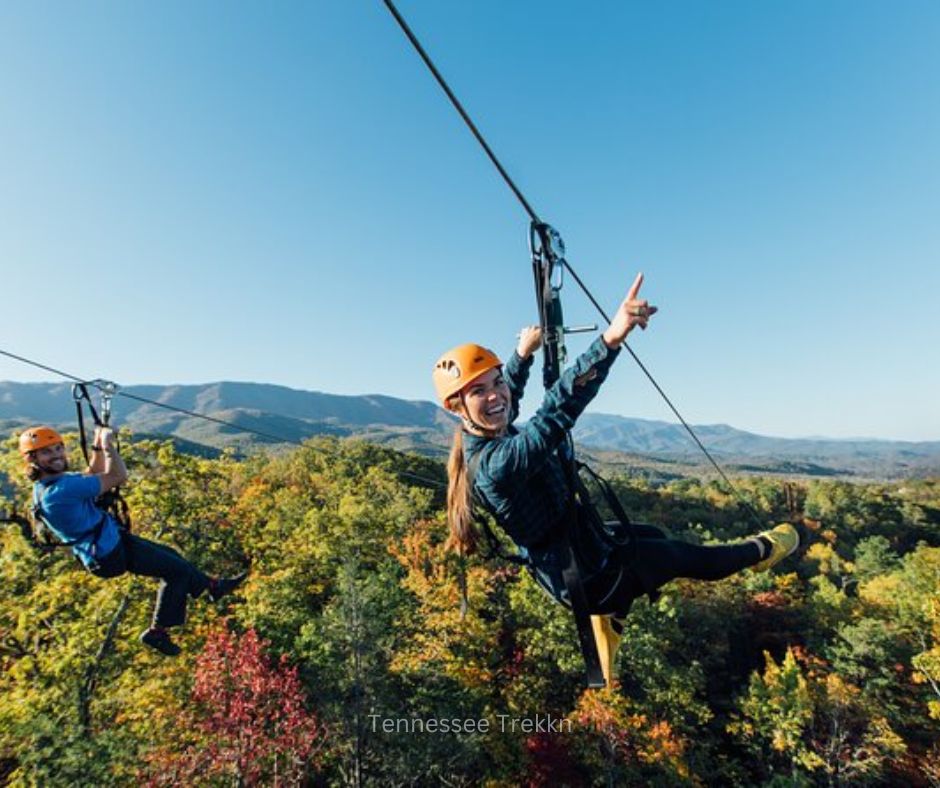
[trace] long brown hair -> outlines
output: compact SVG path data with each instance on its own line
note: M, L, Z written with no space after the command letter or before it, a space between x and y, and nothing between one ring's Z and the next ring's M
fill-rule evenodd
M469 555L475 552L480 540L480 534L475 522L470 484L467 471L464 453L462 426L458 426L455 431L447 465L448 480L447 501L447 517L450 533L447 546L458 551L462 555Z

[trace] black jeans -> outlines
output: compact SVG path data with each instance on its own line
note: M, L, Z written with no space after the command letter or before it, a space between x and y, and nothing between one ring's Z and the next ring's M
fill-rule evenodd
M105 578L116 577L128 572L136 575L159 578L163 581L158 590L153 619L154 626L171 627L184 623L186 615L187 595L196 598L209 587L210 578L195 567L174 549L123 531L121 541L115 549L99 560L98 565L90 570L97 576Z
M702 546L667 538L645 538L641 536L611 557L608 570L586 582L586 589L592 613L626 613L635 597L653 593L667 582L680 577L712 581L722 579L757 563L760 559L760 551L756 543L747 541L729 544Z

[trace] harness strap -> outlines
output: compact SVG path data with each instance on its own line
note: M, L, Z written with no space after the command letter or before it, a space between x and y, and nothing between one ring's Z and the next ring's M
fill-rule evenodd
M580 475L581 471L585 471L597 485L617 521L616 523L604 523L605 527L597 528L597 535L610 547L624 547L632 544L633 550L633 558L636 558L636 544L637 536L636 529L608 481L601 476L584 462L576 460L576 481L578 492L582 497L582 504L593 507L589 492Z
M568 593L571 609L575 621L579 644L585 665L587 683L590 688L601 688L607 685L601 663L593 628L586 594L574 550L568 545L569 564L561 573Z
M558 457L568 478L570 493L566 518L568 528L567 551L569 560L568 565L562 572L576 626L580 648L585 665L586 680L589 688L604 688L607 684L602 667L598 648L577 556L573 546L574 529L579 528L578 503L576 496L583 486L579 477L575 463L572 438L569 431L566 439L558 449ZM590 498L585 494L581 506L591 507Z
M584 661L588 686L592 688L605 687L606 683L594 635L589 606L576 554L571 545L571 541L566 533L565 538L565 553L567 557L567 564L562 570L562 577L568 596L568 600L575 622L578 639ZM527 566L534 576L534 566L529 558L518 555L508 555L503 552L497 539L489 525L487 518L478 515L477 520L481 525L490 547L490 554L487 558L495 556L519 565ZM485 508L485 504L477 493L474 483L482 453L478 452L472 456L467 464L468 481L473 500ZM576 505L573 497L569 504L568 521L569 527L577 527ZM590 501L585 497L584 505L590 505Z
M109 404L104 405L105 419L100 417L89 394L86 383L80 382L72 385L72 396L76 405L79 436L82 451L86 464L90 464L90 460L85 430L83 402L87 405L95 427L108 427L110 408ZM122 529L130 532L132 527L131 517L128 505L121 493L119 488L114 488L97 497L95 503L98 508L112 515Z
M477 452L471 456L467 464L467 479L474 505L475 521L480 525L486 539L488 547L488 553L484 556L484 560L491 560L497 558L519 566L532 567L531 560L526 556L519 554L509 554L502 549L502 545L492 529L488 518L479 513L480 509L487 510L486 503L478 493L474 483L477 474L482 452Z
M106 426L100 418L95 408L84 382L80 382L72 385L72 393L73 399L76 404L78 427L81 449L86 462L90 462L84 423L84 414L82 404L83 400L87 404L95 426L97 427Z

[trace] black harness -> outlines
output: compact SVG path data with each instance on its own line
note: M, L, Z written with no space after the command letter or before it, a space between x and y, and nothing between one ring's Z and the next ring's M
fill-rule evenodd
M570 493L563 522L565 540L562 577L576 625L578 638L586 668L587 682L590 687L606 686L590 618L590 612L582 574L587 570L601 571L606 561L606 555L591 567L587 547L603 546L600 553L609 553L609 542L601 521L591 505L589 496L585 494L576 463L572 438L569 431L557 451L557 456L567 480ZM583 329L566 329L562 310L561 293L566 265L564 244L558 232L532 214L529 235L531 258L543 347L543 385L547 391L560 377L566 354L564 343L565 334ZM629 539L629 521L624 514L624 527Z
M72 394L76 407L81 449L86 463L91 463L86 438L83 403L87 406L95 427L109 427L111 411L111 400L118 387L115 384L105 381L94 381L102 391L101 400L102 412L100 417L90 397L85 383L75 383L72 388ZM117 486L95 498L95 506L113 517L124 531L130 532L132 528L130 509Z
M476 452L467 461L467 474L476 516L489 548L485 559L497 558L526 568L537 584L554 600L572 610L590 687L606 686L590 619L591 608L584 584L608 570L608 559L615 550L622 556L623 548L636 547L632 524L608 482L583 463L577 462L574 473L570 475L568 505L559 525L552 547L561 583L556 572L555 577L527 554L510 554L505 551L483 511L493 514L492 509L478 492L475 482L483 452ZM583 469L596 483L616 519L606 523L600 515L580 474ZM611 595L622 577L623 565L616 577L612 577L607 595Z
M608 481L598 474L584 462L576 461L577 474L573 477L575 481L573 497L579 515L577 519L585 537L606 548L620 548L631 546L635 549L634 526ZM496 558L522 566L531 566L532 560L523 555L507 553L491 527L489 518L483 516L476 518L486 539L488 550L484 560ZM486 500L477 492L475 481L482 455L481 450L470 457L467 464L467 475L475 512L483 509L492 515L492 511ZM589 491L581 476L582 472L596 484L615 519L611 521L603 520L593 501ZM574 538L572 542L581 561L588 565L597 565L596 550L587 545L584 538ZM539 475L534 480L545 483Z

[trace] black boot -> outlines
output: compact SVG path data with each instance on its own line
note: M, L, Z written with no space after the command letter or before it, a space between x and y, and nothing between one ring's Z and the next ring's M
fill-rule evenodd
M235 576L227 578L214 578L210 580L209 589L209 595L213 601L217 601L235 590L248 577L248 570Z
M177 656L181 651L180 647L173 642L166 630L158 627L151 627L141 633L139 638L141 642L167 656Z

